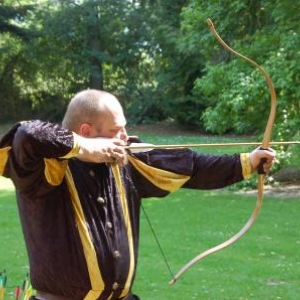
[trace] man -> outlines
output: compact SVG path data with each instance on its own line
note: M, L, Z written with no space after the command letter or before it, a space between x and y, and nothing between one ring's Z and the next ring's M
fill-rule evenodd
M0 143L0 174L12 179L16 188L18 207L29 257L31 283L37 294L35 299L49 300L140 299L131 292L136 269L138 249L140 203L142 198L151 197L163 197L180 188L203 189L212 189L227 186L250 176L257 168L261 159L266 158L264 168L267 172L274 161L274 151L255 150L250 153L222 156L199 154L188 149L174 150L155 150L131 154L125 148L133 139L128 136L125 128L126 122L121 105L115 97L107 92L95 90L86 90L79 93L71 100L61 126L52 123L35 120L17 124L5 135Z

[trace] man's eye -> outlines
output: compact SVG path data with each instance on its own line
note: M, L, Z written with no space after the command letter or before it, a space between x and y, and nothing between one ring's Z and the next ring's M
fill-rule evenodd
M115 135L119 133L119 130L117 129L113 129L115 130L111 130L110 132Z

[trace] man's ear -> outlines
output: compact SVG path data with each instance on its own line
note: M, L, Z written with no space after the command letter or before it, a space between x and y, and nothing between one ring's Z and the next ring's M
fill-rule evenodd
M79 128L78 132L79 134L80 135L84 137L90 137L91 133L91 127L90 125L86 123L82 123Z

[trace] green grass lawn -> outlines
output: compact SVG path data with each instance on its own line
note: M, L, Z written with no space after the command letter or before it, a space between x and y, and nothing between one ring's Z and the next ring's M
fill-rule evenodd
M28 264L26 252L17 209L14 190L13 186L10 180L0 177L0 238L1 242L0 251L0 271L6 269L8 277L7 286L7 290L5 300L15 299L13 295L16 286L21 286L28 270Z
M141 246L139 266L135 290L145 299L263 299L298 299L300 294L300 242L298 213L300 209L300 203L299 199L282 200L265 198L263 209L256 223L247 234L234 245L203 260L191 269L172 287L167 285L171 277L146 222L142 216ZM250 197L224 192L205 192L187 191L183 190L165 199L145 201L144 205L163 249L174 272L178 271L181 267L198 254L224 241L236 233L245 223L252 211L256 199Z
M191 269L173 286L168 286L171 277L143 213L141 215L141 233L139 265L134 290L144 300L234 299L239 300L251 299L255 300L276 299L292 300L300 298L300 244L299 223L300 199L285 199L265 197L261 213L253 227L245 236L232 246L205 259ZM150 199L144 201L144 207L147 213L172 270L174 274L185 264L199 253L222 242L232 236L246 223L252 212L256 201L255 197L234 193L227 190L203 191L181 190L163 199ZM8 286L5 300L14 299L13 294L14 288L22 283L28 269L27 258L18 216L13 188L9 182L0 177L0 271L6 268L8 275ZM177 142L167 137L144 136L149 143L166 143L203 142L197 137L177 137ZM215 153L224 153L227 149L209 149ZM234 152L245 151L237 148L229 151Z

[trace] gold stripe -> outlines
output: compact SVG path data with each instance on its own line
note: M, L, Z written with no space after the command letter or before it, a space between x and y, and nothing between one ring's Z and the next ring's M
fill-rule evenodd
M79 151L79 145L80 145L79 141L81 137L75 133L73 131L73 146L70 152L65 155L66 156L64 156L60 158L68 159L74 157L76 157L78 155Z
M100 292L98 291L90 290L84 299L85 300L94 300L98 299L101 293L101 290Z
M11 148L9 145L8 147L2 148L0 150L0 175L3 175L6 164L8 159L9 153L9 152Z
M152 183L156 186L164 190L171 192L173 192L177 190L182 187L182 185L190 179L190 176L186 175L178 174L164 170L163 170L149 166L141 161L131 156L128 156L129 162L145 177Z
M58 161L58 160L53 158L49 159L44 158L44 161L45 165L44 174L46 179L48 183L54 186L60 185L62 181L66 172L68 164L67 160L62 161Z
M252 171L250 159L250 153L242 153L241 152L240 157L242 168L242 172L244 179L247 179L251 177L252 173Z
M125 190L122 181L119 166L117 165L112 165L112 169L116 183L118 189L122 207L123 214L127 231L128 240L130 257L130 263L128 276L123 290L121 296L121 297L125 297L128 293L133 279L135 265L134 254L134 249L132 231L129 212L127 202Z
M72 203L74 208L76 221L78 226L79 233L81 240L83 248L88 270L92 289L88 293L84 299L85 300L93 300L98 299L100 295L104 289L104 283L99 269L97 257L96 252L87 228L85 219L84 214L80 202L71 173L69 168L67 168L66 177L68 188L70 192L71 198Z

